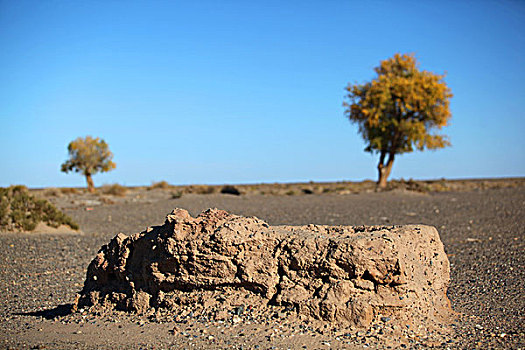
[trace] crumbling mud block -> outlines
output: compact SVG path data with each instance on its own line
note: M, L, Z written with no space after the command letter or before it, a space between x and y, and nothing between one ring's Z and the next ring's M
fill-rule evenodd
M446 295L449 278L449 263L437 231L434 227L419 225L395 226L271 226L256 217L246 218L211 208L193 219L186 210L176 209L166 217L165 225L153 227L128 237L120 233L100 250L89 266L84 286L77 299L75 307L99 307L145 313L155 309L177 315L190 309L196 314L219 318L234 307L236 315L247 315L248 311L262 313L273 307L280 307L287 315L344 326L366 328L376 319L392 320L403 324L445 322L451 313L450 303Z

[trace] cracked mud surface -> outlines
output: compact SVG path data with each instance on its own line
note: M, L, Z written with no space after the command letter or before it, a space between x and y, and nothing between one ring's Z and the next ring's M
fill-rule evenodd
M0 347L5 348L137 348L260 348L329 348L387 348L390 329L386 319L376 324L368 334L345 334L334 328L316 330L308 326L292 323L273 315L264 323L243 322L201 323L191 313L191 307L181 313L178 320L167 320L158 314L158 321L120 313L58 316L65 311L59 306L72 303L85 278L86 268L99 248L120 231L128 235L142 230L152 223L162 224L166 213L177 207L186 208L193 216L210 207L217 207L239 215L258 217L272 225L362 225L425 224L435 226L439 232L451 264L451 284L448 292L453 308L459 315L454 327L455 333L440 348L524 348L525 339L523 332L525 308L523 295L525 279L524 264L525 191L521 188L464 192L439 193L426 195L409 193L377 193L345 195L264 196L188 195L178 199L159 198L149 203L122 203L94 206L91 211L80 205L65 210L81 225L84 235L0 234L1 244L0 262L1 266ZM405 333L408 348L423 348L425 334Z

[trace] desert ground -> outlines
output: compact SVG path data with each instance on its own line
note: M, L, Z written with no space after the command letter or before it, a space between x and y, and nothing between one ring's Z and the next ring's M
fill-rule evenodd
M502 180L403 182L384 192L374 192L373 182L357 185L349 183L237 186L238 194L230 188L221 192L221 187L175 187L166 185L101 191L95 195L79 190L51 189L31 190L36 195L47 198L80 224L81 233L61 232L1 233L0 321L0 347L8 349L127 349L208 349L321 349L338 348L359 349L368 348L525 349L525 299L524 295L525 275L524 237L525 217L525 182L523 178ZM129 235L143 230L149 226L162 224L166 215L174 208L184 208L194 216L208 208L219 208L242 216L255 216L273 225L297 225L316 224L333 225L424 224L436 227L444 244L451 268L451 281L448 293L455 314L446 337L437 342L416 327L404 333L405 339L393 339L388 331L389 324L377 324L367 331L343 332L334 327L316 328L273 317L261 322L204 322L187 314L160 320L121 312L99 315L84 312L70 313L69 309L83 285L87 267L99 249L119 232Z

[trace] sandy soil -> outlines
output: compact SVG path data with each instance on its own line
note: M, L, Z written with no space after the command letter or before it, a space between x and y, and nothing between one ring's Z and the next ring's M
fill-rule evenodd
M130 191L125 197L101 201L99 197L80 194L65 195L53 198L54 202L79 223L83 232L79 235L0 233L0 297L0 348L152 348L213 348L262 349L395 348L403 346L410 348L507 348L512 349L525 348L524 320L525 312L524 286L525 282L524 232L525 222L525 188L508 188L423 194L403 191L351 194L316 194L289 196L211 194L207 195L185 194L179 199L163 189ZM209 207L221 208L236 214L248 216L254 215L273 225L300 225L312 223L333 225L426 224L435 226L439 231L451 264L451 282L449 296L458 317L452 325L453 333L440 344L432 344L426 339L429 335L417 328L406 333L405 339L390 343L388 324L377 324L368 332L343 333L331 327L316 329L307 325L290 323L273 317L262 323L206 322L194 318L189 314L172 319L159 320L120 313L101 315L81 314L66 315L68 307L83 284L87 266L99 248L119 232L130 234L141 231L148 226L162 223L166 214L176 207L184 208L194 215Z

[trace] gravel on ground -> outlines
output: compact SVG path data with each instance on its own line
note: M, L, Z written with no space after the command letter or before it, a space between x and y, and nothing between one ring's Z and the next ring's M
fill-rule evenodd
M180 322L152 322L134 315L122 314L93 316L80 313L62 317L82 286L88 265L100 247L118 233L133 234L149 226L162 224L166 214L176 207L186 209L194 216L208 208L220 208L239 215L260 217L271 225L303 225L312 223L329 225L424 224L435 226L439 232L451 264L451 284L448 292L452 305L458 316L452 327L455 332L445 343L434 345L439 348L485 348L525 349L524 319L525 313L524 285L525 281L524 233L525 221L525 190L521 187L457 192L446 192L426 194L402 191L337 195L333 194L314 194L289 196L212 194L206 195L186 194L179 198L153 191L144 191L138 200L120 200L110 204L95 201L89 202L69 196L57 198L55 202L81 226L82 234L42 234L0 233L0 348L108 348L220 348L269 349L304 348L313 349L340 348L386 348L378 333L383 331L378 327L367 334L338 334L336 329L312 330L305 326L270 320L265 324L202 324L190 317ZM409 348L422 348L426 343L415 334L407 343Z

